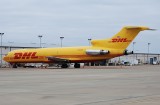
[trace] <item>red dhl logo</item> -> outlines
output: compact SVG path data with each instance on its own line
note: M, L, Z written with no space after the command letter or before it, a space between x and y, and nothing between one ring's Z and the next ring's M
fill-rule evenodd
M111 42L115 43L116 42L131 42L131 40L129 40L126 38L120 38L120 36L117 36L117 38L113 38Z
M18 52L20 53L15 53L14 55L14 59L35 59L39 57L37 56L36 55L37 52L23 52L25 53Z

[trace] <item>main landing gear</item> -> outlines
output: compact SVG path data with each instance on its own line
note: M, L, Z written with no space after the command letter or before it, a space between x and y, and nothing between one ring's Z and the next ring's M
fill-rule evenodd
M79 63L75 63L74 66L74 68L80 68L80 64Z
M68 68L70 66L66 63L65 63L61 65L61 68Z
M71 65L69 64L65 63L61 65L61 68L67 68ZM74 66L74 68L80 68L80 64L79 63L75 63Z

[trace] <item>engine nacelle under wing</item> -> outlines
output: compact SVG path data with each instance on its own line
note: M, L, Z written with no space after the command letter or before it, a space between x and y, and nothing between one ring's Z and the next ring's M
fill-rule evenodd
M104 55L109 53L109 51L107 50L96 50L88 49L90 50L86 50L86 54L89 55Z

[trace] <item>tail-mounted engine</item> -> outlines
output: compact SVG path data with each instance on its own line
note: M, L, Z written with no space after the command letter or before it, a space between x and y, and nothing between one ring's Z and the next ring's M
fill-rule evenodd
M89 55L104 55L109 53L109 51L107 50L86 50L86 54Z
M129 55L135 53L132 51L125 50L124 53L124 55Z

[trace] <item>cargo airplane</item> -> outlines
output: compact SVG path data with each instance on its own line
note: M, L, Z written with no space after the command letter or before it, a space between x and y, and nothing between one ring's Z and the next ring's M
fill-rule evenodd
M75 47L71 47L51 48L45 48L29 49L25 49L15 50L10 52L3 58L4 60L5 61L11 64L13 68L17 68L18 65L22 63L56 63L60 65L62 69L63 68L68 68L70 63L74 63L74 67L76 68L80 68L80 63L91 62L100 61L116 57L133 53L126 50L126 49L129 45L134 39L138 34L140 31L147 30L154 30L147 27L139 26L124 26L117 34L112 37L108 39L95 40L91 40L91 46Z

